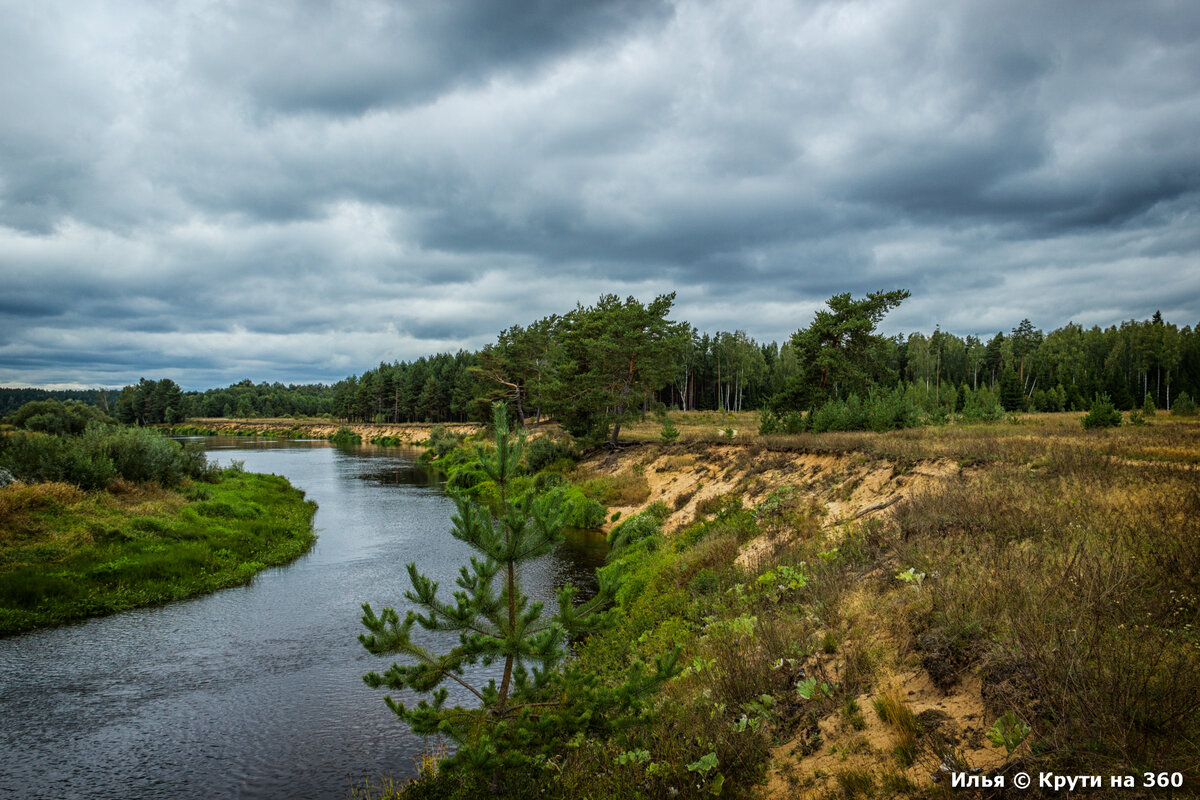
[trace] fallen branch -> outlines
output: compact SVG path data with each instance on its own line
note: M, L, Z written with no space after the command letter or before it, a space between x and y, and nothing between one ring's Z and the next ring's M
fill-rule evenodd
M873 512L887 508L903 498L898 494L887 500L862 509L853 515L849 520L852 521Z

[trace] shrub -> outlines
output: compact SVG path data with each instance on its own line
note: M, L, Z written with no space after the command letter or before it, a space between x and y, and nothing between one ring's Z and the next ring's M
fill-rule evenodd
M465 438L464 434L448 433L442 425L434 427L431 432L428 443L433 458L440 459L455 449Z
M337 445L361 444L363 438L348 426L340 426L336 432L329 437L329 441Z
M660 437L663 442L669 444L674 442L679 437L680 433L678 429L672 422L667 414L663 413L660 419L662 427L660 433Z
M780 415L769 409L765 409L760 415L759 434L764 435L778 434L793 435L805 432L808 420L800 411L790 411Z
M84 450L103 454L111 460L117 474L124 479L136 482L156 482L164 486L173 486L185 478L207 478L208 466L204 452L194 443L183 445L165 437L155 430L146 428L100 428L93 426L83 435Z
M608 533L608 542L613 553L628 545L636 543L647 538L660 535L661 531L659 520L652 514L648 512L642 512L631 517L615 527Z
M1172 407L1172 415L1189 416L1196 414L1196 406L1194 402L1187 392L1181 392Z
M561 503L568 509L566 525L572 528L593 530L601 527L604 523L606 516L606 509L602 504L588 497L578 487L569 485L551 488L547 494L556 495L561 498Z
M531 440L525 455L526 466L529 472L537 473L565 459L573 463L579 460L579 454L572 446L564 442L557 441L548 437L543 436Z
M42 401L33 401L25 404L8 416L7 421L18 428L46 433L76 435L83 433L89 423L114 424L118 421L106 414L98 408L75 401L62 402L52 399Z
M79 437L20 433L0 438L0 465L27 482L65 482L86 490L105 488L116 477L135 482L155 482L165 486L175 485L185 478L210 479L216 474L203 452L196 444L182 445L151 428L120 428L94 425Z
M1004 415L1004 409L995 393L985 386L968 393L964 402L962 412L963 421L996 421L1002 419Z
M1090 429L1121 426L1122 420L1122 413L1116 409L1107 394L1095 398L1089 412L1082 420L1082 424L1085 429Z

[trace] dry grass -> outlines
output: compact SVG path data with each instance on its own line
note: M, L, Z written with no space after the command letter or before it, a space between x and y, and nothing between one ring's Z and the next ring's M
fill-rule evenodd
M834 795L887 793L886 785L925 785L941 763L995 768L1006 756L981 735L1008 710L1032 726L1030 737L1003 768L1110 775L1145 770L1182 772L1189 787L1200 782L1200 478L1200 423L1160 416L1145 426L1084 432L1076 415L1056 413L996 424L759 439L765 451L855 453L893 467L893 475L930 471L930 458L952 458L965 468L905 489L906 499L873 518L793 536L770 557L808 563L801 611L817 632L807 640L809 672L825 658L844 692L871 694L889 733L875 755L862 753L831 769L831 752L845 753L860 731L848 730L838 739L835 710L822 719L826 751L790 748L777 752L775 796L793 796L798 784ZM910 708L882 676L902 673L926 676L929 697L965 697L974 716L941 718L934 729ZM837 496L827 473L788 475L799 496ZM759 516L763 530L777 524L772 515ZM847 469L834 480L842 482L859 474Z
M573 483L577 483L586 495L610 507L631 507L641 504L649 498L651 490L647 479L640 471L633 469L621 471L614 474L604 474L586 467L577 467L568 477Z
M0 488L0 541L7 541L27 532L28 513L51 507L68 507L79 503L84 497L83 492L70 484L54 482L50 483L29 484L17 483Z
M680 431L679 443L720 442L761 446L769 451L795 451L816 453L855 452L899 462L929 459L950 458L968 466L991 463L1029 463L1067 452L1108 456L1122 460L1200 465L1200 418L1179 418L1161 414L1150 419L1146 425L1088 431L1081 428L1082 413L1044 413L1015 415L1001 422L940 425L886 432L836 432L812 434L758 436L758 412L700 412L670 412L671 421ZM659 441L660 424L653 420L626 425L622 430L623 440L646 443ZM728 427L738 432L729 440L723 432Z
M912 566L930 577L919 590L928 595L928 604L912 621L925 667L939 684L948 688L969 670L982 675L984 696L996 716L1010 709L1033 721L1042 759L1051 766L1086 766L1090 769L1179 769L1192 781L1200 780L1200 562L1200 491L1194 471L1122 461L1110 456L1065 450L1048 455L1037 469L1000 464L912 499L897 512L898 539L890 555L890 568ZM1111 440L1112 449L1126 451L1139 445Z

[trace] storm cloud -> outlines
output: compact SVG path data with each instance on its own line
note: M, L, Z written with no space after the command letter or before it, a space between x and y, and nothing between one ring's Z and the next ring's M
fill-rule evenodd
M1200 322L1200 7L1187 2L745 2L366 2L98 2L3 3L0 51L0 385L122 385L147 374L199 388L241 380L332 381L390 360L485 344L499 329L594 301L599 295L677 292L676 315L706 330L739 328L760 339L785 339L831 294L907 287L914 295L885 321L888 333L918 329L989 335L1028 318L1048 330L1070 321L1104 325L1161 312L1180 325Z

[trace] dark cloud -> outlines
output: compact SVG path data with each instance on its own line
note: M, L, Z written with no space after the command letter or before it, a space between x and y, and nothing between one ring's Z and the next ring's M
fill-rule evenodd
M662 23L671 13L668 4L638 0L590 0L565 4L551 0L472 0L468 2L364 2L338 3L320 0L283 6L249 4L226 8L192 31L193 62L198 72L219 85L236 87L246 94L256 109L287 114L310 112L339 116L361 114L380 107L404 106L433 101L443 92L493 79L497 75L526 76L572 50L600 48L624 31L648 22Z
M1200 10L1187 2L1091 3L782 2L438 2L148 3L57 2L10 7L0 33L0 244L0 383L125 383L145 374L168 375L191 387L241 380L334 380L386 360L484 344L501 328L592 302L604 291L645 296L677 290L677 315L707 330L742 328L760 339L785 338L831 294L908 287L914 296L886 320L889 329L991 334L1029 317L1041 327L1143 318L1157 309L1183 325L1200 319L1200 227Z

